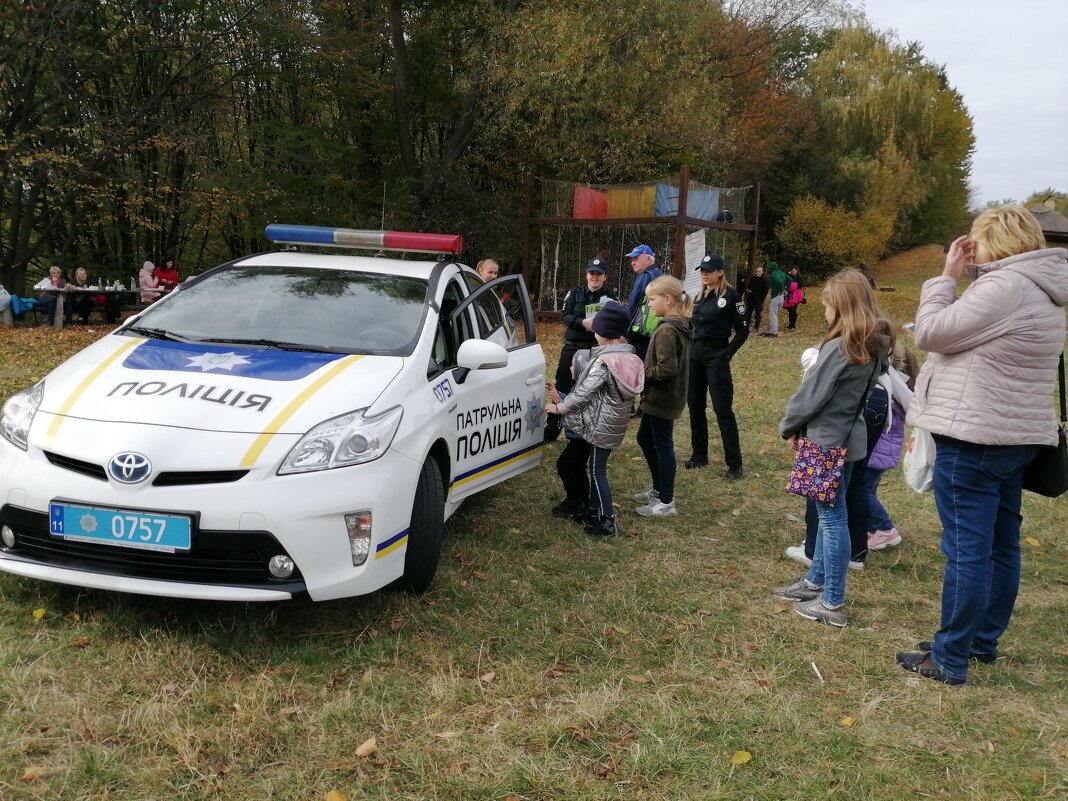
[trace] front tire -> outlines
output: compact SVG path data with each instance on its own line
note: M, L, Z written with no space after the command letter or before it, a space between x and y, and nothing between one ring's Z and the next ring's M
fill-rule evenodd
M440 557L444 526L445 491L440 468L435 459L428 457L421 470L414 499L404 563L404 574L393 584L397 589L414 594L421 594L429 588L434 578Z

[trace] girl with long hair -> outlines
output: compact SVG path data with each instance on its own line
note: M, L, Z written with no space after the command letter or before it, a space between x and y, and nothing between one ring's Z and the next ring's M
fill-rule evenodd
M664 517L677 515L674 493L676 458L673 437L674 421L681 416L686 405L687 371L693 328L690 319L694 302L686 294L680 281L672 276L660 276L650 282L645 291L652 314L661 318L652 335L645 360L645 385L640 404L642 414L636 438L652 475L652 488L631 497L642 505L635 510L642 516Z
M851 548L845 494L853 468L867 455L867 436L862 414L867 396L887 367L892 344L891 330L866 279L858 271L846 270L828 279L822 294L828 331L821 344L817 361L807 370L798 389L789 401L778 431L796 450L798 437L803 435L824 448L847 448L846 463L840 481L841 491L834 502L816 502L818 525L813 559L807 574L789 585L772 590L774 596L795 601L794 611L805 618L842 628L849 622L845 607L846 577Z

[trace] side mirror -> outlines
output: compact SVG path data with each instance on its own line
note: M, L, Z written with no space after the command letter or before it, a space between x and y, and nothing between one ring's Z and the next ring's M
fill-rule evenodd
M471 370L504 368L508 365L508 352L504 347L496 343L484 340L474 339L468 339L461 344L457 354L457 366Z

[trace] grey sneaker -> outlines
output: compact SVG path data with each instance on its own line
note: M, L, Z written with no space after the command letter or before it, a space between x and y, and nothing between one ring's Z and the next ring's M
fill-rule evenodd
M782 587L773 588L771 592L773 596L787 600L800 601L806 601L817 598L822 594L823 587L814 587L809 584L803 576L792 583L792 584Z
M819 597L813 599L796 603L793 608L796 613L807 619L841 628L847 625L848 619L844 604L837 608L828 608Z
M659 493L654 488L650 487L649 489L640 493L633 494L631 497L633 501L641 504L646 505L659 500Z
M676 516L677 512L675 500L665 504L657 499L644 506L639 507L635 510L639 515L651 517L663 517Z

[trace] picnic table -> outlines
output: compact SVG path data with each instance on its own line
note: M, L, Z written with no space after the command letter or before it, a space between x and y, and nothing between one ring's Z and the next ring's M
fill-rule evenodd
M64 328L65 306L67 298L76 294L91 295L103 295L111 297L118 297L122 295L135 295L139 297L143 291L139 288L131 290L123 289L95 288L76 288L68 285L62 289L48 290L57 296L56 308L53 318L53 327L58 330Z

